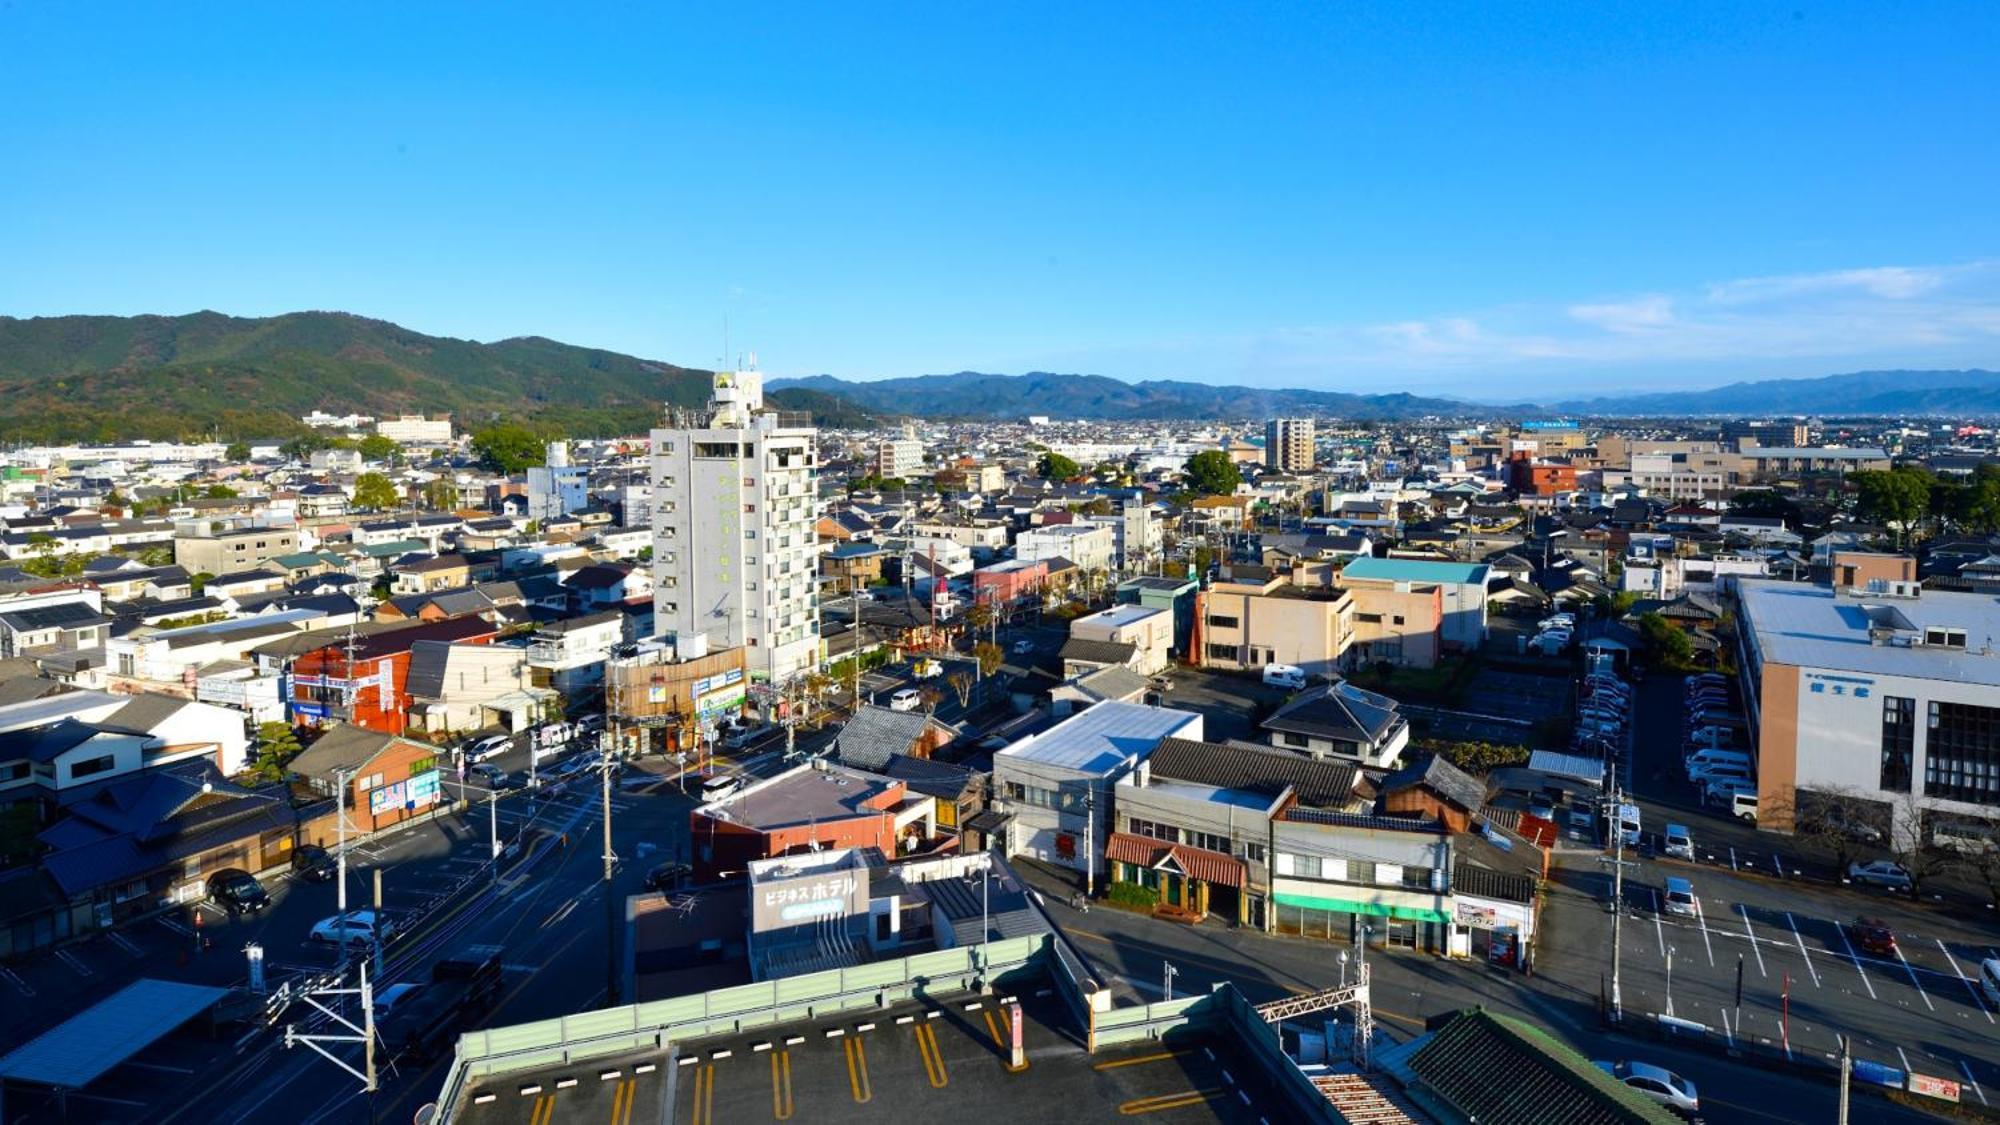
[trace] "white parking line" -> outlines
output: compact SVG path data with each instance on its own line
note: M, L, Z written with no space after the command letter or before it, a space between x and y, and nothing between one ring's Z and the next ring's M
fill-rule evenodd
M1910 1063L1907 1055L1902 1047L1898 1045L1897 1050L1902 1062L1905 1073L1914 1073L1914 1069Z
M1695 903L1696 918L1701 930L1707 955L1711 963L1711 967L1715 967L1715 962L1709 930L1706 924L1705 914L1698 898Z
M1821 987L1816 971L1812 964L1810 955L1791 915L1788 911L1785 915L1789 926L1794 934L1799 950L1816 988ZM1760 960L1760 973L1763 967Z
M1747 913L1747 908L1739 902L1739 911L1742 915L1747 936L1749 937L1751 947L1756 956L1757 963L1760 971L1760 976L1768 977L1762 958L1760 947Z
M1919 992L1930 1011L1935 1011L1935 1006L1930 1000L1926 991L1921 984L1916 973L1902 952L1900 945L1896 945L1895 950L1897 959L1901 962L1912 982Z
M1836 924L1836 930L1848 952L1848 956L1867 989L1871 999L1877 999L1876 995L1861 963L1846 935L1844 926Z
M1990 1105L1976 1078L1965 1061L1961 1058L1958 1063L1968 1082L1973 1088L1983 1105Z
M1660 954L1664 960L1666 956L1666 947L1660 913L1660 905L1657 891L1649 891L1652 897L1656 928L1656 938L1658 942Z

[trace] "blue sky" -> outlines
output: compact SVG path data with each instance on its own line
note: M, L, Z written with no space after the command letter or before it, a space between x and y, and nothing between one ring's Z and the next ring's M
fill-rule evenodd
M964 369L1088 371L1116 376L1519 398L1900 366L2000 366L1999 5L1912 5L877 5L471 5L62 5L13 2L0 16L0 315L346 309L438 334L487 339L531 333L702 366L751 347L767 372L869 378Z

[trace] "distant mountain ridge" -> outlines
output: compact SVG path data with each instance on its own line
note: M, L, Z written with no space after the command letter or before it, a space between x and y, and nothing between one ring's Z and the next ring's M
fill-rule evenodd
M1606 415L1706 415L1825 414L1895 415L1906 414L1971 415L2000 414L2000 372L1982 369L1865 371L1819 377L1740 382L1703 391L1601 397L1557 403L1555 408L1566 413Z
M936 418L1003 419L1043 414L1057 419L1130 420L1181 420L1257 418L1290 414L1307 414L1363 420L1404 421L1430 416L1462 418L1521 408L1480 406L1452 399L1423 397L1406 393L1374 394L1214 385L1174 381L1127 382L1104 376L1040 372L1006 375L967 371L861 382L824 375L773 380L767 385L777 388L808 389L841 397L871 412Z
M276 436L298 427L297 417L316 409L382 415L449 412L467 429L498 420L535 420L572 433L634 432L657 422L664 405L699 406L709 398L710 372L527 335L488 343L427 335L384 321L338 312L304 312L246 319L206 311L180 316L0 318L0 440L167 438L199 435ZM819 413L828 424L858 424L867 419L844 401L802 390L772 395L774 405Z

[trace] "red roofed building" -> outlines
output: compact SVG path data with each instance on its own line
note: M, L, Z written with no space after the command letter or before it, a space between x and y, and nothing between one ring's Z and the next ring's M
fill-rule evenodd
M322 727L342 720L356 727L388 734L402 734L408 730L411 699L407 689L413 645L422 640L483 644L498 637L498 628L474 614L439 621L383 631L353 638L351 663L347 641L335 642L301 655L292 663L288 701L295 723Z

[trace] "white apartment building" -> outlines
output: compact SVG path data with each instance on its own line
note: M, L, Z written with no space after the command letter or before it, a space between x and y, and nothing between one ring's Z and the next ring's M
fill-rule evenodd
M881 441L877 446L876 475L886 479L904 479L921 474L924 468L924 443L912 437L905 436Z
M418 415L402 415L395 419L384 419L377 424L376 430L379 435L404 444L447 444L452 441L453 433L449 416L433 419Z
M1120 570L1137 570L1162 549L1163 534L1160 522L1154 519L1150 506L1140 500L1129 499L1123 502L1118 512L1106 515L1085 515L1085 522L1108 528L1113 534L1113 560Z
M1295 473L1312 471L1315 461L1315 426L1312 418L1276 418L1267 421L1265 429L1265 466L1274 471Z
M687 652L691 638L705 636L708 652L744 647L750 675L781 682L816 666L820 648L815 576L817 561L817 484L816 431L808 415L777 412L764 406L760 372L716 372L706 421L652 431L652 455L655 606L657 629Z
M1025 562L1063 558L1086 570L1109 570L1115 560L1115 538L1111 528L1095 524L1058 524L1022 532L1015 541L1015 558Z

